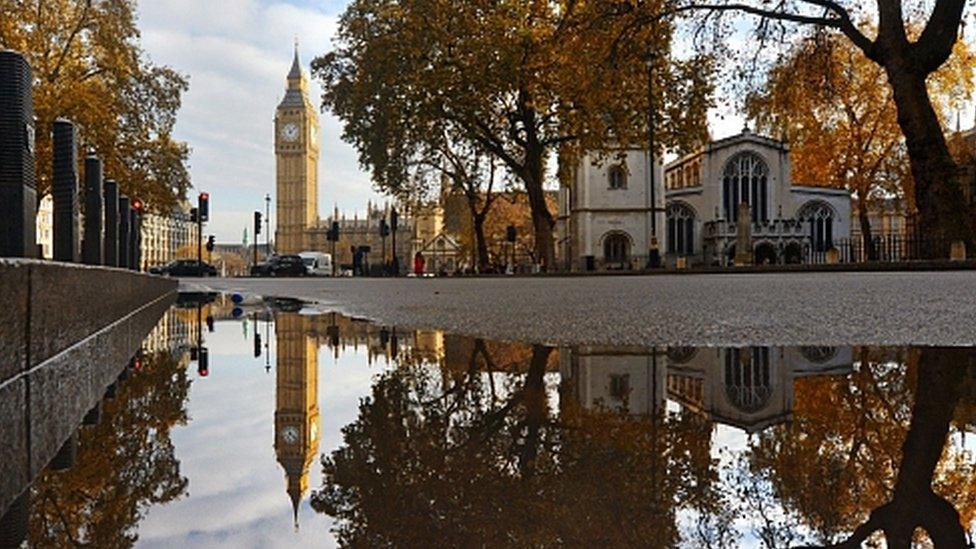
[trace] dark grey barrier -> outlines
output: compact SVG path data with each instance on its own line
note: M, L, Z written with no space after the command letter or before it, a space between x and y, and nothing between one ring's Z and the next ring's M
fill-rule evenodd
M124 270L28 260L0 259L0 293L8 298L0 312L0 517L40 470L50 462L98 402L140 346L143 340L176 297L177 281Z

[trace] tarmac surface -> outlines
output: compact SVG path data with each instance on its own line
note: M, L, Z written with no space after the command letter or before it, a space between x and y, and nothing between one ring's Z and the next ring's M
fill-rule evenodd
M677 346L814 345L901 345L976 346L976 271L948 272L855 272L628 276L401 279L182 279L181 290L202 290L298 298L319 304L319 308L407 329L437 329L465 335L502 340L561 345Z

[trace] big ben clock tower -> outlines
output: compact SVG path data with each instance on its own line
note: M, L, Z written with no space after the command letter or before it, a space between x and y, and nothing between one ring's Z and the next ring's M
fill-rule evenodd
M280 254L295 254L310 248L311 242L308 230L318 223L317 204L317 172L319 153L318 137L319 123L316 110L308 95L308 81L301 67L296 43L293 63L287 78L287 86L285 96L277 108L275 119L275 136L277 195L277 216L275 240L276 251Z
M319 440L319 416L317 387L318 347L316 340L308 334L311 330L308 317L295 314L284 314L276 318L275 331L277 348L276 371L275 454L285 473L286 490L293 506L296 528L299 504L308 487L309 467L317 452Z

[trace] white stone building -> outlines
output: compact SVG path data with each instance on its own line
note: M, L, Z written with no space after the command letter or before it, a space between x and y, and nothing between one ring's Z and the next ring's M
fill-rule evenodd
M165 264L178 258L181 250L185 256L196 258L196 252L198 227L190 218L190 204L185 202L168 215L148 213L141 218L141 270L147 270L151 267Z
M35 222L36 226L36 240L39 250L39 257L45 259L53 259L53 199L51 194L47 194L40 202L37 210Z
M652 186L649 170L649 160L646 151L635 149L625 149L583 155L571 169L570 183L560 187L557 223L557 252L563 267L568 270L623 270L645 268L654 233L660 235L664 227L664 188L661 161L654 162L654 181ZM658 238L658 248L664 245Z
M791 179L790 151L787 143L753 134L747 128L740 134L711 143L699 151L671 162L665 167L666 227L663 233L667 262L673 265L680 256L695 264L728 265L735 253L738 204L749 203L752 219L752 250L755 264L823 262L827 252L839 241L849 237L851 215L850 196L846 190L795 184Z

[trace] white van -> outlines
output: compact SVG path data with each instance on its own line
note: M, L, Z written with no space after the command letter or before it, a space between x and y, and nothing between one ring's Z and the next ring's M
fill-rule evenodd
M305 264L308 275L313 276L333 276L332 265L332 258L330 254L310 251L306 251L299 254Z

